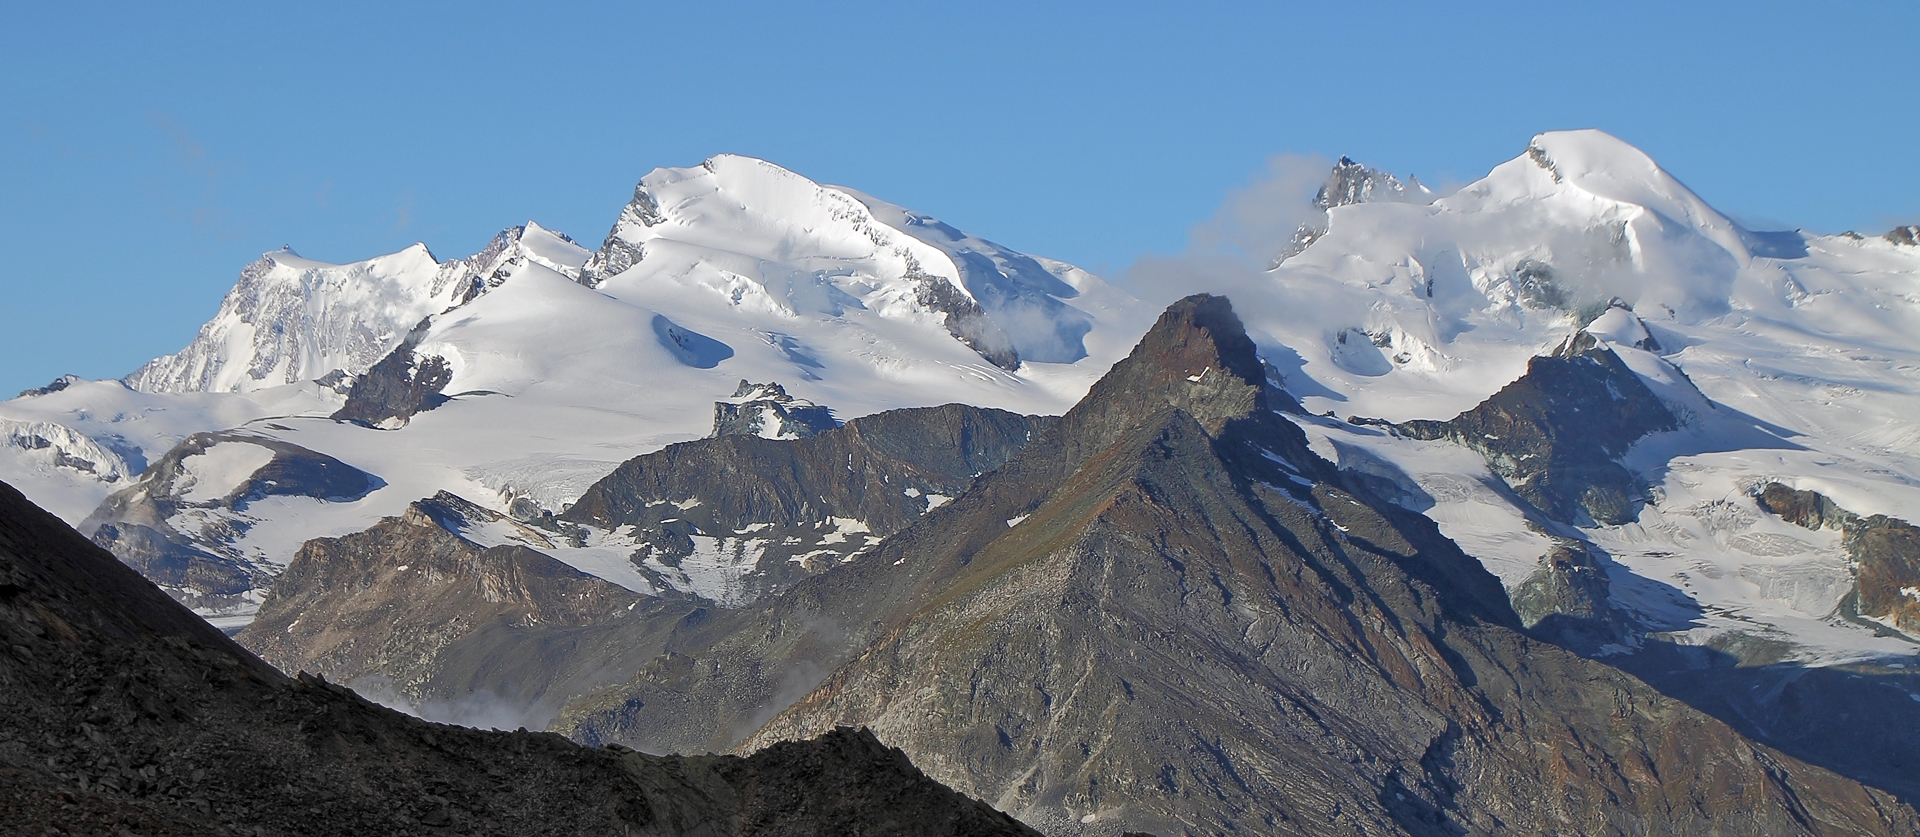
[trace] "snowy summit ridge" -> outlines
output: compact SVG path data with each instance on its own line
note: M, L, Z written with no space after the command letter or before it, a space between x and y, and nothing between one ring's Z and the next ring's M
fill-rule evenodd
M1033 259L963 233L933 219L847 189L821 185L771 163L734 155L718 155L695 167L658 169L643 178L600 248L583 269L584 281L595 288L624 275L635 281L661 276L723 292L739 304L788 313L835 313L851 302L889 318L938 317L954 337L1003 369L1016 369L1022 359L1070 363L1087 355L1079 340L1092 326L1085 315L1059 302L1080 292Z

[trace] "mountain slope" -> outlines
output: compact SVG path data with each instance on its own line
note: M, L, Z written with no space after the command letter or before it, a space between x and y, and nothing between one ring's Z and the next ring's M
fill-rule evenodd
M1054 420L956 405L876 413L816 436L791 441L729 436L682 443L631 460L590 488L567 515L517 521L445 492L359 533L308 541L288 565L238 641L278 666L315 672L438 720L502 719L541 728L567 699L655 659L678 620L698 618L714 606L736 607L852 560L1020 450ZM589 563L584 553L642 578L640 594L570 567Z
M45 831L132 829L151 834L365 834L369 833L582 834L1032 833L1008 818L932 783L865 733L842 731L819 741L781 745L753 758L658 759L627 752L584 749L551 735L478 731L430 724L367 704L343 689L306 676L289 681L9 487L0 484L0 638L8 650L0 656L0 811L11 829Z
M1107 833L1140 828L1168 833L1430 833L1475 831L1903 833L1915 827L1914 812L1882 794L1765 749L1617 671L1525 637L1496 580L1420 518L1340 486L1337 471L1307 451L1305 436L1276 413L1264 370L1225 300L1195 297L1172 307L1139 346L1037 443L861 560L748 610L716 614L676 632L663 656L632 680L572 705L563 716L578 737L693 749L742 739L742 749L852 720L873 725L883 738L921 755L933 774L984 795L1051 833Z

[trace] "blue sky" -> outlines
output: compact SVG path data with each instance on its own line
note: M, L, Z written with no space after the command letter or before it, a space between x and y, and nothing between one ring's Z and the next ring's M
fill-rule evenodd
M1640 146L1714 205L1753 225L1875 232L1920 218L1920 115L1911 90L1920 73L1920 4L1899 0L1816 3L1077 3L197 4L11 3L0 77L0 397L67 372L112 378L186 344L246 263L283 243L314 259L353 261L424 240L441 259L476 251L500 228L532 219L596 245L644 171L728 152L762 156L817 180L856 187L1018 249L1116 273L1142 254L1175 252L1231 191L1257 177L1276 153L1344 155L1434 184L1467 182L1521 151L1533 132L1597 126Z

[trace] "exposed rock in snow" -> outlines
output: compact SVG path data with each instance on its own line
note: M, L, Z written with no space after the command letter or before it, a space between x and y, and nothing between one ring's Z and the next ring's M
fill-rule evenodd
M1286 248L1273 257L1269 267L1275 267L1304 251L1328 231L1328 211L1334 208L1378 201L1427 203L1433 200L1434 194L1414 177L1404 184L1392 174L1367 167L1343 155L1335 164L1326 182L1316 193L1311 205L1319 214L1317 219L1302 224L1294 233Z
M17 397L24 398L49 394L65 390L73 384L84 381L75 375L68 374L60 377L44 386L23 390Z
M118 451L66 426L47 422L26 422L0 419L0 443L23 452L47 465L72 470L106 483L116 483L136 475L145 465L137 450L127 450L123 443Z
M1829 498L1815 491L1794 489L1780 483L1768 483L1755 497L1762 508L1806 529L1838 529L1842 534L1842 543L1853 563L1855 583L1843 605L1855 615L1884 623L1913 637L1920 638L1920 589L1920 528L1900 519L1882 515L1862 516L1841 508Z
M431 355L422 357L416 354L415 347L430 322L424 319L389 355L356 379L348 391L346 401L332 418L384 429L396 429L405 425L415 414L438 406L448 399L442 392L452 378L452 372L443 358Z
M789 396L778 383L755 384L742 379L732 397L715 403L712 436L745 435L776 439L812 436L837 426L829 408Z
M1415 439L1449 439L1481 452L1495 472L1520 496L1559 522L1618 524L1632 521L1642 492L1639 478L1619 463L1632 444L1648 434L1677 428L1677 421L1641 379L1611 349L1587 332L1570 337L1554 355L1533 359L1525 375L1473 409L1447 422L1420 420L1399 424L1396 429Z
M293 556L286 535L251 531L264 520L276 528L297 524L302 505L356 501L380 485L377 479L332 457L279 440L247 434L224 432L195 434L158 459L130 485L109 497L78 527L100 545L206 616L245 619L258 604L277 568Z

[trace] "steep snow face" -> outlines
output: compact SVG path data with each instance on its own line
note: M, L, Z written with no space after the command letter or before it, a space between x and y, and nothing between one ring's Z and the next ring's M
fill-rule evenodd
M371 366L423 318L455 303L466 289L455 280L463 271L444 271L421 244L393 254L346 265L335 265L304 259L287 250L269 254L247 267L217 313L185 350L149 363L125 379L134 389L156 392L244 392L314 379L340 368L354 374Z
M1073 363L1088 355L1083 339L1093 326L1092 316L1062 301L1081 296L1079 289L1051 271L1043 262L955 228L923 213L915 212L844 187L834 187L858 199L882 223L942 252L951 263L962 287L1008 335L1022 359L1052 363Z
M338 370L352 376L364 372L402 340L422 319L471 299L498 283L517 266L533 263L576 278L590 253L564 237L531 223L503 231L478 255L441 264L419 243L396 253L341 266L305 259L288 250L267 254L244 270L218 312L186 349L151 362L124 379L134 389L150 392L247 392L316 379Z
M696 167L657 169L643 178L600 250L583 269L587 283L610 290L668 283L725 301L734 308L788 318L840 317L856 309L887 320L942 325L952 336L1002 368L1015 369L1020 360L1071 363L1088 355L1081 339L1093 327L1091 314L1062 301L1080 296L1079 289L1036 260L966 234L926 216L844 189L821 185L763 160L721 154Z

